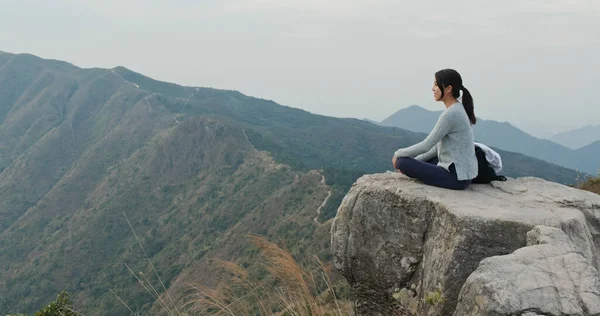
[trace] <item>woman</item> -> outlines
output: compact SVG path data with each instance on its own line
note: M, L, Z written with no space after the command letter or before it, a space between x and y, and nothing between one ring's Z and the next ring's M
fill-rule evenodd
M419 143L406 148L398 149L395 153L392 160L394 167L400 172L412 178L416 178L426 184L449 189L462 190L467 188L478 173L478 167L474 147L474 138L472 128L476 121L472 96L462 83L462 78L456 70L446 69L435 73L435 81L432 89L435 100L443 102L446 108L439 118L437 123L426 139ZM462 103L458 103L461 89L463 93Z

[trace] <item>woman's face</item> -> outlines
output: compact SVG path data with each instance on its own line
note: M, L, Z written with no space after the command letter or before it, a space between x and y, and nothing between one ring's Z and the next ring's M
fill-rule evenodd
M432 90L435 101L440 101L442 98L442 92L438 86L437 81L434 79Z

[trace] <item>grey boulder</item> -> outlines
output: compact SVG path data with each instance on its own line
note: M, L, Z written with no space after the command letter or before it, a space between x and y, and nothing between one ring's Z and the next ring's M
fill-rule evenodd
M545 226L537 226L527 234L528 247L523 247L508 255L487 258L482 261L476 271L469 276L461 291L455 315L459 316L480 315L555 315L600 315L600 278L598 272L572 243L564 232L559 229Z
M588 268L598 268L600 243L600 196L536 178L522 178L485 185L473 185L465 191L453 191L428 186L396 173L361 176L342 201L332 225L331 241L335 267L347 278L356 296L357 313L361 315L380 315L407 314L409 310L420 315L453 315L456 309L460 292L467 279L485 258L510 254L527 245L527 234L537 225L559 228L571 243L572 256L578 256L588 263ZM593 271L586 268L585 273Z

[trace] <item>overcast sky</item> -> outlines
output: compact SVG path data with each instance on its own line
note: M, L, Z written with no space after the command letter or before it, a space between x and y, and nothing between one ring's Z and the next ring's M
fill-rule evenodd
M370 118L379 121L401 108L414 104L430 109L442 109L443 105L432 100L431 88L434 72L442 68L455 68L463 75L464 83L474 96L477 116L510 122L536 135L592 124L600 124L600 60L600 0L492 1L483 0L427 1L357 0L100 0L10 1L0 0L0 50L68 61L80 67L112 67L121 65L154 78L186 85L231 89L316 113L340 117Z

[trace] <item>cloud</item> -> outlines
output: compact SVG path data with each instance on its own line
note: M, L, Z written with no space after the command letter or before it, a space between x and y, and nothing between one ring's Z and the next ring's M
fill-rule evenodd
M532 0L528 1L524 1L520 2L520 7L523 12L555 13L567 14L584 15L600 16L600 1L594 0L571 0L567 1L561 0Z
M381 1L332 0L242 0L225 0L221 2L221 7L225 12L234 13L250 13L280 11L294 11L338 17L356 16L368 9L370 5Z
M419 19L425 22L447 23L469 25L485 25L507 16L524 13L537 14L564 14L600 16L600 1L596 0L508 0L500 2L475 1L471 0L417 2L405 0L205 0L201 1L183 0L162 1L158 0L61 0L66 5L94 12L105 17L119 19L140 19L145 20L162 18L167 20L190 19L218 15L227 15L278 14L282 13L304 14L307 19L313 16L335 19L389 17L397 19Z
M292 38L301 39L323 39L332 36L331 31L323 27L312 27L308 26L310 27L305 27L294 29L284 34L283 36Z
M197 18L211 13L209 3L213 0L207 1L190 1L174 0L170 1L150 0L104 0L100 1L94 0L61 0L62 4L69 8L76 8L106 18L124 20L169 20L186 19L194 16Z

